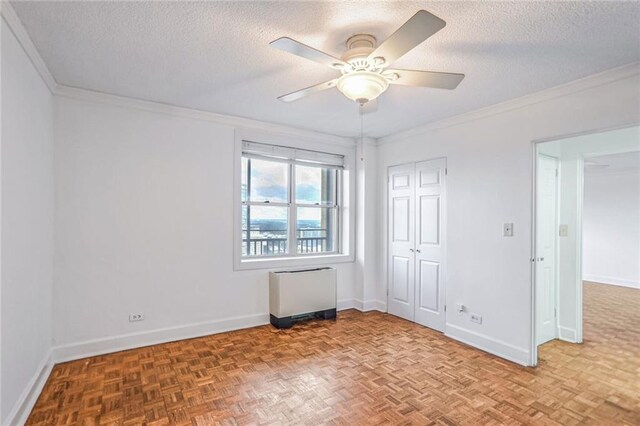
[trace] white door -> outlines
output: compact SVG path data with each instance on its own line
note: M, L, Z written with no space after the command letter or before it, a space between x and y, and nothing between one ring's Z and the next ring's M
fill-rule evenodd
M413 321L414 317L414 299L415 291L414 270L415 266L414 231L415 226L414 213L414 192L415 168L414 164L393 167L389 169L389 197L388 201L389 215L389 262L388 267L389 279L388 312L394 315Z
M445 323L445 314L444 307L445 303L444 284L445 256L445 228L444 223L446 164L446 159L437 159L416 163L415 184L416 216L415 237L416 242L415 263L415 322L440 331L444 331Z
M539 345L557 337L556 300L556 274L557 220L557 180L558 162L556 158L541 155L537 157L536 183L536 244L535 271L536 293L536 343Z

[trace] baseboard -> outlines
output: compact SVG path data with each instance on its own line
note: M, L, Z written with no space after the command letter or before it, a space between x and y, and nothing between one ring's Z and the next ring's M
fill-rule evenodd
M337 310L339 311L356 308L355 304L354 303L354 299L342 299L337 301Z
M35 374L30 380L12 409L6 419L4 425L21 425L25 423L44 387L54 365L52 354L52 349L49 349L45 356L39 364Z
M257 314L248 316L238 317L221 320L153 330L137 333L133 333L57 346L53 348L53 362L59 363L110 353L174 341L198 337L262 325L269 324L269 314ZM355 308L362 311L362 303L353 299L343 299L337 301L337 310L342 310Z
M531 366L531 361L530 354L528 350L510 344L464 328L450 324L446 324L445 335L453 339L469 345L518 364L525 366Z
M356 299L354 302L355 308L363 312L374 311L386 312L386 305L384 302L377 300L370 300L362 301Z
M640 281L636 281L632 280L613 277L604 276L596 275L583 275L583 281L588 281L601 284L613 285L627 287L631 288L640 289Z
M377 301L374 301L373 309L377 310L381 312L387 313L387 307L386 302L379 300L375 300Z
M561 340L573 343L578 343L577 340L577 333L575 329L559 326L558 329L558 338Z
M269 314L256 314L247 316L237 317L213 321L166 328L122 335L57 346L53 348L53 360L57 363L80 359L104 354L175 341L242 329L269 324Z

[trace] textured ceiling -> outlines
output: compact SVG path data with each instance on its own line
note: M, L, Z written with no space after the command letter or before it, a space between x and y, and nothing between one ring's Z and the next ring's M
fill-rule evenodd
M357 106L332 89L287 105L276 100L277 96L333 78L337 71L271 48L268 42L285 35L340 57L347 37L363 31L383 40L418 10L424 8L448 22L446 27L395 63L396 67L465 73L466 78L455 91L394 86L379 98L379 111L365 116L365 134L379 137L510 99L622 65L640 60L640 2L377 2L353 1L343 2L11 2L55 78L61 84L191 108L284 124L350 137L359 133Z

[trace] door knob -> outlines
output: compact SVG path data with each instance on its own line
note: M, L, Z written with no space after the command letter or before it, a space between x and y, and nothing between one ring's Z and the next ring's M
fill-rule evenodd
M544 257L540 257L536 260L539 261L544 261Z
M421 250L417 249L416 251L417 253L421 253Z
M412 252L416 251L414 249L410 249L411 253Z

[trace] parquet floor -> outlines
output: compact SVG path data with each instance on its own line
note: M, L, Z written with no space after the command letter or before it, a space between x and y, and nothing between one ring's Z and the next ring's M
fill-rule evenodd
M381 313L341 312L337 321L314 321L282 331L266 326L122 352L56 365L27 424L201 425L268 424L417 424L466 425L559 424L640 425L640 291L596 284L585 284L585 344L575 345L555 341L541 347L539 368L524 368L456 342L421 326Z

